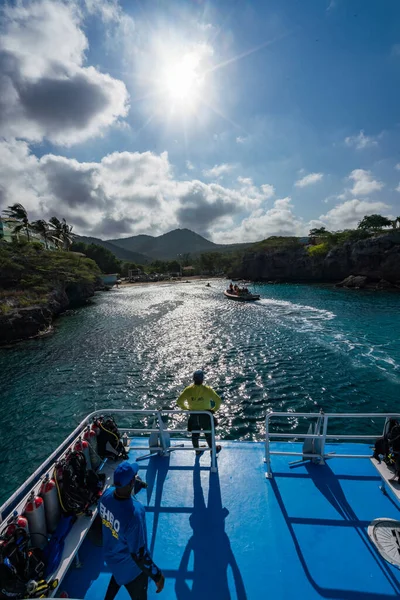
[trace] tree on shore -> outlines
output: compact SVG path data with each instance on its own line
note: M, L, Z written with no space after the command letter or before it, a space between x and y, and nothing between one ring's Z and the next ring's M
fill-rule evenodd
M392 221L384 216L377 214L373 214L371 215L367 215L360 221L358 225L358 229L377 231L383 228L392 226Z
M61 222L57 217L53 216L49 222L54 229L55 230L57 239L61 242L63 249L69 250L74 240L74 235L72 232L73 226L68 225L64 217Z
M46 250L48 247L48 243L51 242L57 243L58 239L54 229L50 227L49 223L42 219L32 222L30 226L32 230L40 235L44 241Z
M95 261L98 266L103 273L119 273L121 270L121 261L109 250L97 244L86 244L82 242L74 242L71 249L75 252L79 252L86 255L86 257L90 258Z
M310 237L319 237L328 235L330 232L324 227L319 227L321 228L316 228L310 229L309 234Z
M30 225L27 212L23 205L19 203L15 203L3 211L6 216L11 219L19 222L14 226L13 231L14 234L18 234L20 231L25 230L28 241L30 241Z

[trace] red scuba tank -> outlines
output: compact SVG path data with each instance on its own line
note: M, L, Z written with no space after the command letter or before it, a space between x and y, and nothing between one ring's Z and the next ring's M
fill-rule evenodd
M49 474L46 474L41 486L39 494L43 499L44 503L45 515L47 531L50 533L54 532L57 526L61 516L61 509L56 484L54 480L49 478Z
M11 536L15 531L18 528L24 529L27 534L29 533L28 523L27 519L23 516L22 515L18 515L17 511L14 511L12 520L10 521L5 533L7 537Z
M89 446L89 452L92 469L96 470L101 461L97 453L97 436L96 431L88 426L83 434L83 439L88 442Z
M90 470L92 468L91 463L89 449L89 444L86 440L82 440L79 438L72 449L77 452L82 452L85 458L86 462L86 468Z
M47 535L44 502L42 498L35 495L33 490L24 509L24 515L28 522L29 532L32 546L42 548L47 542Z

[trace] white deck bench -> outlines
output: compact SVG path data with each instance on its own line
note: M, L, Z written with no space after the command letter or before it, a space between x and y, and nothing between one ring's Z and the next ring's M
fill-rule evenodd
M400 483L397 481L389 481L394 475L394 469L390 469L383 460L380 464L376 459L372 458L370 460L373 465L378 472L381 477L383 481L392 492L399 502L400 500Z

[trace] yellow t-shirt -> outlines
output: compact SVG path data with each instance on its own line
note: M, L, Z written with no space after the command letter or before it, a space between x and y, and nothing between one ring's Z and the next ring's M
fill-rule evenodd
M202 384L198 385L193 383L184 389L184 390L179 397L177 403L180 408L184 410L204 410L216 412L219 408L221 404L221 399L211 387Z

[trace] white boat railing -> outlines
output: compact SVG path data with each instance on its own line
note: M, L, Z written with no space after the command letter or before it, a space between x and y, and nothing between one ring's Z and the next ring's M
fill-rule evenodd
M265 456L264 460L267 468L266 475L267 479L272 477L271 465L271 455L277 455L296 456L305 459L311 459L323 465L326 458L370 458L370 454L343 454L335 452L325 453L326 440L336 441L345 440L362 441L373 441L384 435L386 426L389 419L393 419L400 420L400 413L325 413L322 411L318 413L271 412L266 415L265 426ZM341 419L350 420L362 418L369 419L383 419L384 423L382 432L369 435L348 434L344 435L333 433L328 433L328 425L334 419ZM315 419L316 421L313 432L310 432L312 425L306 434L296 432L290 433L271 432L271 420L274 418L280 418L293 419L302 418ZM311 453L303 448L304 452L271 450L270 445L271 439L278 439L288 441L311 440Z
M0 524L11 515L16 506L20 504L23 499L27 498L31 490L42 480L44 476L52 470L54 465L67 451L88 425L92 423L94 418L104 415L132 415L153 417L153 427L117 427L121 433L142 434L150 434L148 446L135 446L133 450L149 452L146 456L138 457L138 461L156 454L167 456L174 451L193 451L193 446L171 445L170 434L207 433L211 434L211 448L201 448L202 451L211 451L211 472L217 472L215 431L214 420L209 411L159 410L119 409L104 409L94 411L84 418L81 422L71 433L12 495L0 508ZM190 432L186 429L178 429L168 428L163 421L162 416L177 415L187 416L206 413L210 419L210 429L201 431L195 430ZM155 435L155 444L152 443L151 434Z

